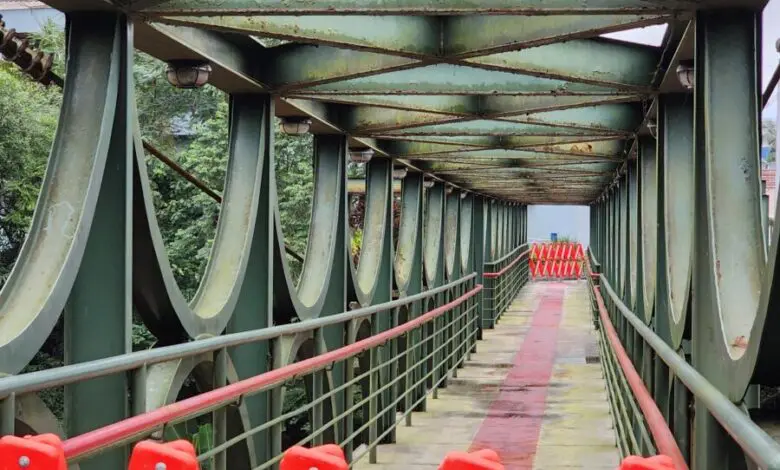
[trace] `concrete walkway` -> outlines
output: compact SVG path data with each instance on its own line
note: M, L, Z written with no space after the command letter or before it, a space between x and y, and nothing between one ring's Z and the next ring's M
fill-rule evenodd
M360 470L412 470L435 469L449 451L491 448L499 452L507 470L599 469L615 469L619 461L598 355L597 338L592 326L585 282L573 282L533 283L526 287L503 316L496 329L486 331L484 340L478 343L478 351L445 389L440 390L438 400L428 399L428 412L414 414L412 427L399 426L396 444L379 446L377 465L369 465L367 456L355 465Z

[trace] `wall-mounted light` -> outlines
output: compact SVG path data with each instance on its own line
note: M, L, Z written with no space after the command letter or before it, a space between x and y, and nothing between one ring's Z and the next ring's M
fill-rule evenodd
M694 88L695 78L695 71L694 62L690 60L684 60L686 61L681 61L677 67L676 71L678 79L685 88L690 90Z
M350 149L350 158L353 163L366 163L370 161L374 155L374 150L369 148L362 148L360 149Z
M467 197L468 193L466 191L462 191L460 194L460 198L463 199L465 199Z
M309 132L311 125L311 120L304 116L289 116L281 118L281 127L283 132L288 135L299 136Z
M655 120L649 120L647 123L647 127L650 133L653 138L657 138L657 124Z
M404 167L402 168L397 168L393 170L393 178L396 179L403 179L406 177L408 172L408 168Z
M447 184L445 187L445 192L447 195L452 194L453 190L454 190L454 186Z
M199 88L207 83L212 70L211 65L203 61L183 60L176 60L168 63L166 74L167 79L170 84L178 88L185 89L190 89Z
M435 182L436 181L430 180L425 180L423 184L425 189L426 188L429 189L433 187Z

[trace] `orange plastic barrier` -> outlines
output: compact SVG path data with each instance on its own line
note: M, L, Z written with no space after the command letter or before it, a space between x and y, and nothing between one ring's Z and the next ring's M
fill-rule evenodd
M644 458L636 456L630 456L623 460L619 469L620 470L675 470L673 459L665 455L659 455L648 458Z
M323 470L348 470L348 465L344 454L342 450L338 445L331 444L310 448L306 448L299 446L292 447L286 451L280 463L280 470L308 470L312 469Z
M578 243L562 242L554 242L550 243L532 243L531 252L529 258L529 267L532 279L578 279L582 277L584 270L585 254L582 245Z
M494 451L490 449L484 449L473 453L461 452L452 452L447 455L437 470L505 470L501 462L499 455Z
M196 457L196 450L191 442L184 440L179 440L165 443L161 443L149 440L145 440L136 444L132 452L129 464L129 470L199 470L200 467Z
M67 465L61 439L53 434L42 434L44 435L19 437L13 436L5 436L0 439L0 469L47 470L67 470Z

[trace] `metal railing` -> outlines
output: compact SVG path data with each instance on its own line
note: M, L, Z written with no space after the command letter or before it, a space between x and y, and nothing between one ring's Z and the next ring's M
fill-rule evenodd
M507 309L520 290L529 281L529 273L528 256L530 252L527 244L523 244L501 258L484 264L484 288L483 299L482 328L494 328L500 317Z
M604 275L596 272L591 277L593 296L599 310L603 312L609 322L616 325L620 339L629 351L643 349L652 351L654 360L647 364L633 364L645 372L652 368L655 376L668 377L669 383L679 383L689 392L695 402L703 406L733 441L758 468L769 470L780 470L780 445L742 410L732 402L628 308L619 297ZM622 399L625 416L615 416L616 426L623 426L624 430L617 429L621 443L621 450L628 448L633 452L638 449L643 452L653 452L647 444L648 438L647 433L636 429L625 429L626 422L635 423L639 415L630 403L625 405L626 386L619 377L608 381L614 414L621 415L621 405L613 401ZM665 416L666 424L674 429L678 447L686 456L690 444L687 433L677 430L688 429L692 416L688 416L688 397L675 388L671 403L668 407L670 413ZM605 347L604 325L602 323L602 360L605 364L605 375L607 370L614 371L614 352ZM590 264L596 265L595 259L591 253ZM649 353L642 357L652 357ZM634 419L627 415L630 411Z
M377 444L393 440L394 430L401 421L411 425L411 412L424 408L429 392L436 398L436 389L457 372L475 348L478 331L478 294L483 287L475 283L476 274L471 274L456 281L420 294L319 319L206 339L94 361L0 379L0 406L13 408L15 399L24 394L119 373L131 373L134 380L133 394L134 416L119 422L66 440L63 444L68 462L72 464L150 436L162 440L176 438L194 424L210 423L213 434L207 447L200 449L199 459L205 468L224 470L233 458L250 459L249 469L259 470L272 467L279 461L285 448L281 439L285 422L296 417L308 419L310 430L297 444L339 443L352 464L366 455L375 463ZM147 411L144 406L147 374L151 366L205 358L213 363L213 390ZM228 354L232 347L269 340L276 356L289 355L290 343L313 341L311 357L275 368L263 374L228 384ZM264 400L268 416L239 431L228 432L228 414L237 412L240 420L258 397ZM300 383L303 378L308 398L304 404L287 412L282 412L286 389L296 380ZM346 346L328 350L325 339L335 330L338 337L346 339ZM399 310L418 304L422 315L398 321ZM394 315L396 326L384 331L376 331L381 315Z

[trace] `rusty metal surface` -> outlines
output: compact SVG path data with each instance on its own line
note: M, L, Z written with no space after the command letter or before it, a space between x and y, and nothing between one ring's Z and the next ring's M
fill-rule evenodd
M557 0L542 2L527 0L438 0L287 1L255 0L82 0L75 2L48 0L49 4L62 10L101 9L114 5L135 19L137 47L163 60L199 58L213 63L212 84L228 92L272 92L276 98L278 116L311 116L313 134L348 134L350 145L371 147L379 158L387 157L468 191L524 203L592 203L622 170L634 147L635 135L648 133L645 116L652 112L659 86L669 88L675 65L688 54L690 34L683 34L684 26L698 11L737 5L758 10L766 1L706 0ZM604 38L602 34L666 23L672 26L659 48ZM269 44L266 39L285 41L280 45Z

